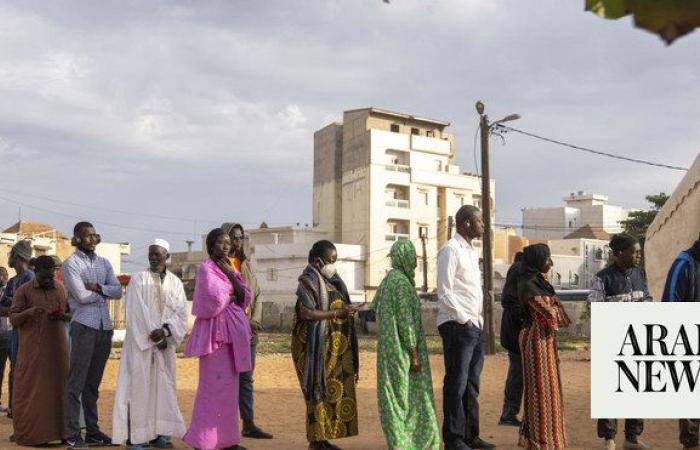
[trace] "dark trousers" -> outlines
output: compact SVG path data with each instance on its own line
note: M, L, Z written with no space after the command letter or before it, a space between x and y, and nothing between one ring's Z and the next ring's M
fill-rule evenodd
M67 421L66 436L71 437L76 435L81 431L79 422L81 402L84 411L87 436L99 432L97 402L99 394L98 390L102 379L105 366L110 354L113 330L97 330L78 323L72 322L70 331L71 339L70 368L67 389L66 413Z
M9 401L8 405L11 411L12 410L13 390L13 386L15 370L15 366L17 359L18 350L19 342L19 337L18 335L19 331L15 328L13 328L10 333L9 348L10 370L8 380Z
M506 379L504 393L504 400L501 419L515 419L520 410L523 392L523 380L522 363L521 354L510 351L508 352L509 360L509 366Z
M244 423L249 422L254 422L254 418L253 379L253 374L255 367L257 341L257 337L254 337L251 343L251 371L239 374L239 404L240 416Z
M687 447L691 447L699 445L699 437L700 419L679 419L679 436L680 442L683 446Z
M479 436L479 406L478 401L480 377L484 362L484 346L482 330L472 325L461 325L453 321L442 323L438 328L443 344L445 371L443 390L443 437L447 450L461 440L468 444Z
M598 437L606 439L614 439L617 433L617 419L599 419L597 422L597 427ZM638 437L642 434L644 427L644 423L643 419L625 419L625 439L632 442L636 442Z
M10 350L11 330L4 330L0 332L0 400L2 395L2 390L1 388L3 383L6 364L9 357ZM8 376L9 379L9 373Z

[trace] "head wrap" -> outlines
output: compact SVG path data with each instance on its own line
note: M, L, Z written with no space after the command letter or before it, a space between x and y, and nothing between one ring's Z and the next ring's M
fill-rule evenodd
M614 255L624 251L632 247L639 242L635 237L628 234L621 233L613 236L610 241L609 245Z
M160 238L156 238L151 245L159 246L160 247L164 249L169 253L170 251L170 246L169 242L165 240Z
M32 257L32 248L30 240L21 240L15 244L12 248L16 256L28 262Z
M230 234L233 229L236 225L236 223L230 222L226 222L222 224L220 228L227 234Z
M536 296L551 296L555 295L555 291L552 285L544 278L543 273L545 267L551 256L551 252L549 248L546 244L536 244L525 247L523 251L524 255L520 271L520 276L518 280L518 296L522 304L525 304L528 298Z
M415 245L409 240L403 239L399 239L392 245L390 253L392 268L396 269L404 273L412 284L415 285L416 256Z

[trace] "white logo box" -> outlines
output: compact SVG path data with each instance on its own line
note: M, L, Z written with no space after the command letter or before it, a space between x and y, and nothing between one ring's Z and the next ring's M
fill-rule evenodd
M614 303L596 302L591 304L591 418L692 418L700 416L700 303L624 302ZM638 345L634 347L630 326L632 326ZM664 355L661 342L666 344L666 353L675 353L675 355ZM667 335L662 340L663 327L667 330ZM652 339L650 347L648 340L649 335ZM634 355L637 350L643 354ZM692 390L692 382L696 382Z

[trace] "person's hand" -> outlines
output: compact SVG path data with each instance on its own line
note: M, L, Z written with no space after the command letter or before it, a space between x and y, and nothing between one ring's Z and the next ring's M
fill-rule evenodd
M166 350L168 345L167 340L164 339L163 341L156 345L159 350Z
M149 335L149 339L155 343L165 340L165 331L161 328L152 331Z
M29 315L32 317L37 317L46 311L42 308L40 308L35 306L28 309Z
M95 283L85 282L85 288L90 291L94 292L98 292L99 291L99 287L97 283Z
M420 358L416 349L414 348L415 349L411 349L411 370L414 372L420 372L422 368Z
M333 316L333 318L344 319L348 318L349 312L348 308L342 308L340 309L334 309L332 310Z

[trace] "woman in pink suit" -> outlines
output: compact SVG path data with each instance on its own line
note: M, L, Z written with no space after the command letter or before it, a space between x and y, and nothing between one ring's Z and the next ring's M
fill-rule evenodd
M250 343L251 333L245 309L251 299L251 293L240 274L232 269L227 256L231 247L230 237L219 227L209 233L206 240L207 250L210 258L200 264L197 272L192 311L196 318L184 355L199 357L199 380L190 427L182 440L196 449L207 450L223 449L232 450L246 450L239 444L238 413L239 373L251 371Z

